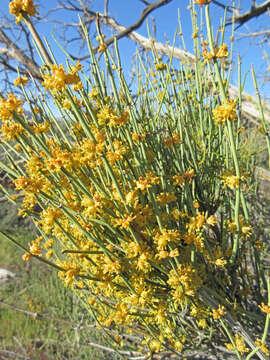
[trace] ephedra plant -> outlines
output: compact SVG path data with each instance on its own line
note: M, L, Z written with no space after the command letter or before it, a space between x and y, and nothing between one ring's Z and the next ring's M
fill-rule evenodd
M269 273L263 260L264 246L261 240L263 226L254 215L254 195L256 191L254 176L256 157L247 151L241 113L241 83L238 98L230 99L228 91L228 81L230 70L228 46L223 42L214 46L209 14L209 5L205 5L205 19L207 27L207 38L199 39L197 25L194 23L194 48L196 60L191 64L183 64L175 71L172 59L166 65L156 53L153 40L153 60L146 63L137 55L137 83L130 90L123 74L116 42L113 57L106 46L103 35L99 34L99 53L104 57L106 67L101 69L85 28L82 24L91 59L91 69L84 71L81 63L74 63L69 57L65 66L57 63L49 47L44 46L29 18L37 13L33 2L12 0L9 10L29 27L44 64L41 68L44 92L36 99L24 86L27 79L19 76L15 84L21 86L25 96L24 101L12 94L2 94L0 105L2 150L6 152L9 165L2 163L3 168L9 175L18 194L9 200L21 201L19 215L32 217L40 235L25 248L17 243L24 251L23 260L28 261L33 257L55 268L64 285L73 289L88 310L90 318L96 321L97 329L104 332L111 347L123 358L151 358L151 354L171 352L180 357L188 351L210 350L233 352L238 359L268 358L270 299ZM26 115L23 104L28 104L32 117ZM266 135L267 127L262 117L262 130ZM2 237L16 242L10 235L2 233ZM53 97L54 105L46 96L47 92Z

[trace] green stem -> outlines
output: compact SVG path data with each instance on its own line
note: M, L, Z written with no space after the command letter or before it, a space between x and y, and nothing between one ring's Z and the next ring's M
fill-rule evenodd
M235 221L238 234L234 237L234 241L231 258L229 263L234 264L237 258L239 246L239 237L240 225L239 220L240 198L240 185L235 191L236 198L235 201ZM236 175L240 180L240 170L234 138L232 128L231 120L229 118L226 123L230 142L230 146L236 174ZM227 99L226 94L219 67L216 59L213 59L214 63L214 67L217 78L219 89L221 93L221 97L223 104L227 104ZM207 5L205 10L207 29L210 48L211 52L215 53L213 37L211 29L211 25L209 13L209 5Z

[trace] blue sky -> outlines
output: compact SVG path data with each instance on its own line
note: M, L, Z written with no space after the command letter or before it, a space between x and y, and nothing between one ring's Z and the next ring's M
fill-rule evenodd
M173 0L171 3L156 10L148 18L151 29L152 27L152 19L155 18L157 33L157 40L161 42L168 40L172 44L173 39L178 23L178 11L180 11L181 23L186 45L188 51L192 52L192 32L190 16L190 11L186 9L189 4L189 0ZM243 75L248 72L245 89L249 93L254 93L250 71L251 64L254 64L256 73L259 77L267 70L267 62L263 59L264 49L269 55L269 45L265 44L263 46L257 45L249 38L235 42L234 51L234 56L235 62L239 53L242 59L242 71ZM140 0L109 0L109 14L115 18L121 24L127 26L137 21L145 5ZM118 42L123 66L127 74L131 69L131 59L135 52L137 47L131 40L123 39ZM250 31L256 31L268 28L269 17L265 15L249 22L244 26L237 30L235 38L236 38ZM49 23L38 24L38 29L41 35L47 37L57 57L59 62L64 61L63 55L51 39L51 33L53 29L56 36L60 35L58 28ZM211 3L210 10L214 31L218 28L221 19L223 15L223 10ZM37 1L34 2L39 3L41 16L57 5L55 0ZM77 21L77 14L69 12L69 14L60 11L54 14L54 17L61 21ZM94 11L99 11L103 12L104 4L104 0L93 0L91 9ZM270 83L263 85L258 78L260 85L260 90L265 96L269 96L270 92ZM136 31L142 35L148 36L146 22ZM242 10L247 10L251 0L242 0ZM0 8L2 15L6 15L8 11L8 1L6 0L5 7ZM236 84L237 78L237 68L232 75L232 82ZM74 48L74 44L71 50L73 54L79 53L79 49ZM231 28L228 26L226 31L228 38L231 34ZM221 0L225 4L231 4L231 0ZM199 15L200 13L200 7L196 6ZM177 46L181 46L179 39ZM73 36L71 31L68 36ZM258 5L263 1L257 1Z

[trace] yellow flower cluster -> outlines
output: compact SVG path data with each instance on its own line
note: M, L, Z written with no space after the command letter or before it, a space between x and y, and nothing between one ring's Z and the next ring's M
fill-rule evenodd
M225 44L223 44L218 47L217 48L215 52L215 57L218 58L222 59L223 58L227 58L229 55L228 50L228 46Z
M167 69L167 64L161 62L156 64L155 63L155 67L156 71L163 71Z
M173 133L172 135L165 138L164 141L164 146L167 147L173 146L175 144L180 144L181 140L180 137L180 135L176 133Z
M229 187L232 191L235 188L239 188L240 180L236 175L234 175L229 171L225 171L221 177L221 179L224 185L225 186Z
M262 342L261 340L257 339L255 341L255 345L259 347L262 352L267 356L269 356L270 354L268 347L263 343Z
M13 140L20 135L25 132L24 128L19 122L15 122L15 117L23 114L23 109L21 106L24 102L21 100L16 98L15 94L9 94L7 99L1 97L0 104L0 118L2 121L2 125L0 130L3 136L7 140Z
M259 304L259 308L269 316L270 316L270 306L267 305L262 302L260 306Z
M226 312L224 310L224 306L220 306L219 304L218 309L213 309L212 314L212 315L215 320L218 320L221 316L225 315Z
M202 45L204 50L202 53L203 58L207 61L214 59L221 59L222 63L224 62L224 58L226 58L229 56L228 47L226 44L223 44L217 47L214 51L214 53L209 52L205 46L209 44L206 42L205 41Z
M236 111L236 102L233 100L228 100L226 104L220 105L213 109L213 113L214 121L218 124L220 125L224 125L225 124L227 120L236 120L237 116Z
M9 140L13 140L17 137L24 133L24 129L21 124L16 123L12 121L8 121L10 122L5 122L2 124L1 131L5 139L11 141Z
M251 236L253 228L252 227L252 226L247 223L245 219L241 216L239 216L239 228L240 226L239 235L240 237L245 239ZM229 232L233 233L237 232L237 228L235 218L231 219L233 220L227 222L227 227Z
M18 86L22 85L23 86L27 84L29 80L26 76L22 76L21 78L20 76L14 80L14 86Z
M230 343L226 343L226 346L228 350L233 351L237 351L242 355L250 350L246 347L244 341L244 340L240 335L236 334L235 333L234 340L235 345L234 345Z
M7 99L1 98L0 101L0 117L2 121L8 120L12 120L13 119L15 112L18 116L23 114L23 110L21 106L23 103L23 101L19 99L18 100L14 94L8 94L8 95Z
M76 66L72 65L70 70L68 73L64 70L63 65L59 65L59 66L54 64L50 65L50 67L51 73L44 73L43 76L43 86L54 94L65 89L67 85L73 85L73 89L76 91L82 88L82 84L80 79L78 75L78 71L82 69L82 65L78 62Z
M34 5L33 0L12 0L9 4L9 9L10 13L16 17L16 23L18 24L22 19L25 14L26 14L32 17L38 14L38 10L37 12L38 5Z
M197 0L195 1L196 0L193 1L195 5L196 4L200 5L200 6L209 4L211 1L212 0Z

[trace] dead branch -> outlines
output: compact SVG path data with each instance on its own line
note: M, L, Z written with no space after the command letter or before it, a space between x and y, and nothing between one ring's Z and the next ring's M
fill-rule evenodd
M266 39L270 37L270 30L265 30L263 31L255 32L251 32L246 34L242 34L235 40L239 40L244 38L253 37L253 38L261 36L265 36Z
M6 55L7 57L12 59L18 62L24 66L33 77L40 81L42 80L38 64L25 54L10 38L6 35L2 29L0 29L0 42L4 43L6 46L6 48L2 48L0 49L0 53Z
M122 38L123 37L128 36L128 34L140 27L144 21L147 16L156 9L165 5L172 1L173 0L160 0L146 6L142 12L140 17L138 21L135 23L119 32L118 34L110 38L105 41L106 45L108 46L114 42L116 37L117 40Z
M105 0L104 9L104 15L107 16L108 16L108 4L109 0Z
M254 4L252 4L251 9L246 12L242 14L239 14L237 10L237 12L235 12L234 21L239 24L238 28L250 20L263 14L267 12L270 8L270 0L268 0L263 3L257 6L254 6ZM231 21L226 24L228 25L232 23L232 21Z

